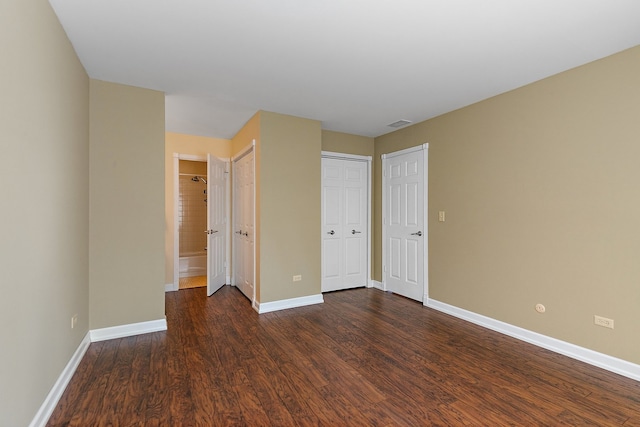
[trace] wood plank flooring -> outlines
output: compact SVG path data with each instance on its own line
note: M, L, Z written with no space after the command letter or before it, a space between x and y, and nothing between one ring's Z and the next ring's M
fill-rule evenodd
M196 288L199 287L207 287L207 276L193 276L191 277L187 277L179 278L179 290Z
M640 426L640 383L556 354L423 307L420 303L374 289L359 289L326 294L324 304L258 315L238 290L227 285L208 299L203 288L167 293L166 298L168 331L91 344L47 425L54 426L501 426Z

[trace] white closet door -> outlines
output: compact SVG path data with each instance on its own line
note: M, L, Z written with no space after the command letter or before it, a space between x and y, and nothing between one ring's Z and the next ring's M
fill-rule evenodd
M233 190L234 210L233 214L234 220L233 248L234 256L233 268L234 272L234 285L248 298L253 301L255 297L254 292L254 262L253 258L254 250L254 180L253 163L254 155L253 150L234 162L233 179L234 183Z
M369 234L367 205L368 199L368 169L367 162L328 158L322 158L322 291L326 292L363 286L367 286L368 244Z

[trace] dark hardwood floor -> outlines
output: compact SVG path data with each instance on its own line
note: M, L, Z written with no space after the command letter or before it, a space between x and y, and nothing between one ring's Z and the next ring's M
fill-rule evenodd
M426 426L430 425L479 426L554 426L559 425L640 426L640 383L556 354L423 307L420 303L373 289L359 289L326 294L324 304L258 315L237 289L226 286L208 299L203 288L168 293L166 297L168 331L91 344L48 424L52 426L287 426L291 425L356 426Z

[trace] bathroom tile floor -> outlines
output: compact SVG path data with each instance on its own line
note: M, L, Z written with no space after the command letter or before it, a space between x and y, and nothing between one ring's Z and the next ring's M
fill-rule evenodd
M207 287L207 276L195 276L193 277L185 277L179 279L179 288L180 290L184 289L188 289L202 287Z

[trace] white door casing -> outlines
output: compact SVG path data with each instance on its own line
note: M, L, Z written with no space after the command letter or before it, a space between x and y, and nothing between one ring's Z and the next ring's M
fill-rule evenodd
M427 191L428 143L421 146L382 155L383 181L383 210L382 214L383 226L383 289L426 303L428 295L428 256Z
M208 176L207 183L207 231L206 229L207 237L207 295L209 296L221 288L225 283L226 273L225 268L226 244L226 211L225 207L226 197L225 191L226 187L226 163L222 160L207 154L207 160Z
M234 202L233 221L233 283L250 301L255 302L254 269L254 244L255 236L254 213L254 201L255 197L254 188L254 151L251 149L234 159L233 166L233 198Z
M336 158L337 153L323 153L322 164L322 280L321 291L326 292L369 285L370 234L369 219L369 178L370 158L359 156L351 156L354 158Z

